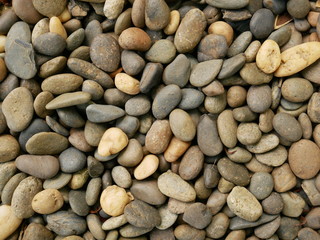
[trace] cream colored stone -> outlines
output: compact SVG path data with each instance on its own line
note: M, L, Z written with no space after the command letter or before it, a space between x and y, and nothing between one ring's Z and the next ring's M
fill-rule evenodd
M69 185L70 188L74 190L79 189L84 186L84 185L87 181L89 176L88 170L89 169L85 168L73 174L73 175L68 185Z
M32 201L32 207L35 212L42 214L50 214L57 211L58 210L63 206L64 202L62 194L56 189L45 189L35 195Z
M55 17L51 17L49 23L49 28L50 32L55 33L59 35L65 39L67 39L67 33L59 18L54 16Z
M0 235L0 239L5 239L11 235L20 225L23 219L21 219L15 216L11 208L11 206L7 205L1 205L0 208L0 230L1 228Z
M115 185L111 185L113 186L108 186L102 193L100 199L100 203L103 210L103 211L109 215L114 217L122 215L124 213L124 209L127 204L131 201L133 200L133 195L132 197L131 193L127 193L124 188L121 188Z
M306 42L308 43L303 43L288 49L281 53L281 62L280 66L274 74L277 77L284 77L292 75L304 69L313 63L320 58L320 42Z
M115 154L119 152L126 147L129 141L127 135L119 128L113 127L106 130L101 139L98 146L98 154L105 157Z
M256 56L256 63L259 69L265 73L270 74L276 71L280 65L281 61L281 57L279 45L273 40L268 39L262 44Z
M164 29L164 33L168 35L171 35L175 33L179 25L180 21L180 15L179 11L175 10L174 10L170 12L170 20L168 24Z
M279 192L279 193L288 191L289 190L296 186L297 181L296 177L293 173L288 163L285 163L279 167L275 168L272 172L272 176L274 181L274 187L275 191Z
M191 142L186 142L182 141L175 137L173 137L170 142L168 147L164 153L164 158L165 156L166 161L170 162L174 162L184 154L191 144Z
M72 17L67 7L66 7L64 11L58 16L59 20L63 23L69 21Z
M0 35L0 53L6 52L5 51L6 36L4 35Z
M208 29L208 33L211 34L221 35L225 37L227 41L228 46L230 46L233 40L233 38L234 32L232 27L227 23L223 21L218 21L211 24Z
M139 93L140 91L140 87L139 89L140 83L137 79L136 79L125 73L118 73L115 77L115 84L116 88L123 92L128 94L131 95L135 95Z
M155 155L150 154L146 156L145 156L139 165L135 168L134 173L134 177L138 180L142 180L152 175L157 169L159 165L159 158Z

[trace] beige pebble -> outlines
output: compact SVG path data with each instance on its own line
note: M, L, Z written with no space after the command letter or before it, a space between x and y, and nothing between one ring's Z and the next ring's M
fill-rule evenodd
M279 146L272 150L268 152L255 155L257 160L261 163L266 165L269 166L276 167L280 166L287 160L287 156L288 156L287 150L284 146L280 145Z
M257 143L261 138L262 134L259 128L258 124L254 123L240 123L237 129L237 138L239 141L241 143L245 145L249 145Z
M235 231L231 231L226 237L225 240L245 240L246 238L246 234L245 230L233 230Z
M221 177L218 184L218 189L220 192L225 194L230 192L233 188L235 185L231 182L222 177Z
M114 217L122 215L124 213L124 209L127 204L131 201L133 200L133 195L132 197L131 193L127 193L124 188L119 187L115 185L111 185L113 186L108 186L102 193L100 199L100 203L103 210L103 211L109 215Z
M0 53L3 53L5 50L6 36L4 35L0 35Z
M64 202L62 195L57 189L46 189L36 194L33 199L31 204L34 211L41 214L50 214L57 211L58 210L63 206Z
M234 32L232 27L227 23L223 21L218 21L211 24L208 29L208 33L211 34L215 34L224 36L227 41L228 46L230 46L233 40L233 38Z
M155 155L150 154L150 155L145 156L139 165L135 168L134 173L134 177L138 180L142 180L152 175L157 169L159 165L159 160L157 156Z
M11 235L12 233L16 231L16 230L20 225L23 219L16 217L13 211L12 210L11 206L7 205L1 205L0 208L0 230L1 228L0 235L0 239L5 239Z
M175 33L179 25L180 21L180 15L179 11L175 10L174 10L170 12L170 20L168 24L164 29L164 33L168 35L171 35Z
M310 11L307 16L307 19L309 23L312 27L316 27L318 19L320 13L319 12L311 11Z
M173 137L170 142L168 147L164 153L164 158L165 156L166 161L170 162L174 162L184 154L191 144L191 142L186 142L182 141L175 137Z
M70 188L74 190L82 188L87 181L89 177L88 169L86 168L83 169L73 174L71 179L68 185ZM64 193L62 192L61 192L62 194Z
M275 170L272 171L272 175L274 182L274 189L278 192L285 192L291 189L296 186L297 181L296 177L293 173L288 163L285 163L279 167L273 169Z
M149 36L146 32L139 28L133 27L132 27L123 31L120 35L118 40L121 47L121 48L129 50L143 51L147 51L151 46L151 40Z
M98 154L105 157L119 152L127 146L128 142L128 138L127 135L119 128L113 127L106 130L101 139L98 146Z
M227 102L230 107L234 108L242 106L246 101L246 98L247 92L245 88L240 86L231 86L227 92Z
M51 17L49 23L49 28L50 32L55 33L59 35L65 39L67 39L67 33L59 18L54 16L55 17Z
M256 56L256 63L259 69L265 73L268 74L272 73L276 71L280 65L281 61L281 57L279 45L273 40L268 39L262 44Z
M298 118L298 120L301 126L303 134L303 138L306 139L310 139L312 136L312 125L311 121L309 117L306 113L301 113Z
M72 17L68 9L69 8L65 8L64 10L58 17L61 22L64 23L70 20Z
M284 77L292 75L304 69L313 63L320 58L320 42L306 42L308 43L303 43L296 46L290 48L281 53L281 63L279 67L275 73L273 74L277 77Z
M315 142L318 146L319 148L320 146L320 124L317 124L314 129L313 132L313 134L312 135Z
M270 173L273 169L273 168L264 164L260 162L254 157L252 157L252 158L249 162L245 164L246 168L252 172L265 172Z
M274 113L271 109L269 109L263 113L262 112L259 116L259 128L262 132L267 133L271 131L272 131L273 127L272 121L275 114Z
M261 45L260 41L256 40L250 43L250 44L244 53L246 60L247 63L254 62L256 60L256 56L261 46Z
M125 73L118 73L115 78L115 86L121 91L130 95L135 95L139 93L140 91L140 82L136 79Z

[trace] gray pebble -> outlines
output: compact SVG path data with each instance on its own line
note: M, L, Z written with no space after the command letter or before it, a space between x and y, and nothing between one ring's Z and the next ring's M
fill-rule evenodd
M162 64L158 63L149 63L151 62L147 63L143 71L142 76L140 82L140 91L143 93L147 93L153 88L159 84L162 79L163 68Z
M270 195L272 191L274 186L273 179L271 175L271 174L264 172L257 172L252 175L250 184L249 189L249 190L258 200L262 200L266 198Z
M139 95L138 95L128 100L125 104L125 109L126 113L132 116L140 116L145 114L148 113L151 107L151 103L149 99L146 95L141 95L143 94Z
M227 53L228 57L232 57L240 53L243 53L249 45L251 42L252 38L252 34L250 31L246 31L246 32L241 33L233 42L230 46Z
M66 47L66 42L64 38L58 34L50 32L42 34L40 36L36 38L33 44L33 45L35 49L38 53L50 56L57 56L63 52Z
M144 68L146 64L144 59L139 55L136 52L127 50L123 50L121 54L121 64L124 71L129 75L133 76L139 74Z
M184 110L189 110L197 108L201 105L204 100L204 95L201 91L191 88L184 88L181 90L182 94L182 98L180 104L179 103L178 107Z
M88 215L90 209L86 202L86 193L85 191L71 190L69 193L69 203L71 208L73 212L80 216L84 216Z
M245 63L246 59L243 53L238 54L228 59L224 60L222 67L218 76L218 79L222 79L227 78L233 75L241 69Z
M171 84L175 84L182 88L186 85L189 79L191 68L189 59L183 54L179 54L164 70L163 75L163 82L167 85Z
M94 104L90 104L86 109L86 113L88 118L91 122L98 123L108 122L119 118L125 115L125 111L122 109L118 107L110 105Z
M269 36L269 34L273 31L274 27L274 16L271 10L264 8L257 10L253 15L250 21L250 30L256 39L263 39Z
M84 153L73 147L70 147L62 152L59 156L60 167L63 172L68 173L73 173L83 169L86 164L86 157Z

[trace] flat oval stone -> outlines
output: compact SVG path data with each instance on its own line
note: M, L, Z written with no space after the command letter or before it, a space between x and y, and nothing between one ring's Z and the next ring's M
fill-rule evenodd
M167 4L164 0L150 0L145 2L145 22L147 27L152 30L157 31L161 30L167 26L170 20L170 10ZM157 9L157 11L154 10Z
M165 39L161 39L157 41L156 41L146 53L145 55L146 59L152 62L162 63L163 64L167 64L171 62L174 58L176 54L176 49L174 45L171 41Z
M58 154L60 153L67 148L68 144L68 139L61 135L56 133L50 132L41 132L34 135L27 141L26 145L26 149L28 153L38 155L50 154L51 155Z
M191 117L188 113L180 109L175 109L170 113L169 117L169 121L171 129L174 135L178 138L183 141L190 141L195 137L196 131L196 126L195 126Z
M317 145L313 142L309 140L307 140L303 139L299 141L292 144L289 150L288 160L290 167L296 176L303 179L308 179L313 177L317 174L320 169L320 151Z
M122 48L127 50L146 51L151 47L151 40L149 36L146 32L139 28L133 27L132 27L125 30L120 34L118 42L121 47Z
M259 202L246 188L238 186L237 186L233 188L233 189L230 193L227 198L227 202L228 206L233 213L242 218L245 220L254 222L255 221L259 219L263 212L262 207Z
M273 126L276 132L282 137L288 140L288 141L295 142L299 140L302 136L302 130L301 126L297 120L292 116L286 113L278 113L274 116L273 121Z
M301 227L299 224L299 220L293 218L285 217L281 217L280 227L278 228L277 233L280 239L292 239L296 238Z
M55 189L47 189L40 192L35 195L32 201L32 207L35 212L42 214L50 214L57 211L58 210L63 206L64 202L63 196L61 192Z
M179 175L185 180L190 180L196 178L202 169L203 168L204 156L198 146L191 146L186 152L183 157L179 166Z
M136 199L138 199L152 205L160 205L164 203L166 201L167 197L162 193L160 191L157 185L157 181L155 180L143 180L141 181L133 181L133 183L130 189L130 191Z
M230 46L227 53L228 57L232 57L240 53L243 53L246 49L250 43L252 39L252 34L250 31L246 31L246 32L241 33L233 42Z
M10 92L4 100L2 104L2 111L6 119L8 127L13 131L20 132L27 128L31 121L33 116L33 98L31 92L27 88L23 87L19 87Z
M238 54L228 59L224 60L223 64L218 76L218 79L222 79L230 77L236 73L242 68L245 63L246 59L243 53Z
M169 115L172 110L180 103L182 95L181 90L177 85L171 84L161 89L157 94L153 102L152 107L152 112L154 116L158 119L162 119Z
M124 214L128 222L133 225L137 227L143 227L150 228L160 224L161 223L161 219L158 211L154 208L140 200L135 200L126 205L126 206L124 210Z
M66 211L58 211L58 212L51 214L47 215L47 219L48 227L49 228L54 232L59 235L66 236L75 234L79 235L84 233L86 231L87 227L86 220L72 212Z
M164 152L167 148L171 139L172 135L172 133L169 122L168 120L156 120L151 126L151 127L148 132L145 139L145 145L148 151L149 151L154 154L159 154Z
M199 42L201 38L203 32L206 26L206 19L204 14L201 10L197 9L191 9L185 16L182 20L176 32L174 39L174 44L179 52L182 53L188 52L195 48L195 47Z
M86 92L82 92L78 91L79 92L68 93L64 93L58 96L52 100L46 105L46 109L51 110L61 108L69 107L71 106L83 104L89 102L91 99L91 94Z
M102 87L106 88L110 88L114 86L114 85L113 81L109 75L98 68L94 65L93 64L81 59L75 58L69 58L67 62L67 66L69 67L71 71L87 79L93 80L99 83Z
M62 152L59 156L60 167L63 172L68 173L73 173L83 169L86 164L86 157L84 153L73 147L70 147Z
M27 218L31 217L34 213L34 211L31 206L31 203L33 198L36 194L42 190L42 184L41 180L35 177L31 176L22 180L17 187L14 192L12 197L12 201L11 203L12 209L16 216L20 218Z
M273 189L274 185L272 175L268 173L262 172L257 172L252 175L250 184L249 189L249 190L258 200L262 200L268 197L271 193Z
M69 203L71 208L73 212L80 216L86 216L89 214L90 208L87 204L85 198L86 198L86 194L85 191L77 190L71 190L68 195L69 197Z
M235 147L237 143L237 128L238 128L236 120L233 118L233 114L231 110L224 110L218 117L217 121L217 125L218 131L221 141L226 147L231 148Z
M263 135L258 143L252 145L248 145L246 146L247 150L248 150L253 153L264 153L269 151L275 148L279 145L279 138L274 134L266 134L264 135Z
M15 215L10 205L1 205L0 208L1 215L0 222L0 226L3 230L1 231L0 236L2 239L6 239L7 238L17 230L20 225L23 219L16 216Z
M207 85L213 81L215 79L219 72L222 66L223 62L223 60L219 59L215 59L196 64L193 68L190 77L190 82L193 86L198 87L203 87Z
M36 51L39 53L50 56L57 56L63 52L66 46L66 42L64 38L58 34L49 32L43 34L36 38L33 44Z
M144 68L146 64L144 59L139 55L133 51L125 50L123 50L121 54L121 64L124 71L129 75L133 76L139 74Z
M83 78L82 77L75 74L65 73L61 73L63 74L59 74L51 76L47 78L42 82L41 87L42 91L47 91L57 95L61 94L75 91L81 86L83 82Z
M145 114L148 113L151 107L151 103L149 99L146 95L138 95L128 100L125 105L125 109L126 113L132 116L140 116Z
M303 70L302 72L302 76L306 79L314 83L320 84L319 72L320 60L317 60L317 61L308 67Z
M125 217L123 213L122 215L116 217L112 217L108 219L103 223L102 228L104 230L111 230L122 226L128 222Z
M147 93L153 88L159 84L162 78L163 68L162 64L158 63L149 63L151 62L147 63L143 71L142 76L140 82L140 91L143 93Z
M276 167L277 167L283 164L287 159L288 154L286 148L281 145L279 145L279 146L272 150L268 152L264 153L257 154L255 155L257 160L262 163L269 166Z
M119 16L123 9L125 1L123 0L118 1L114 0L109 1L105 2L103 9L103 12L105 16L109 19L115 19Z
M2 191L1 194L1 200L4 205L6 205L4 204L10 205L12 200L12 196L16 188L22 180L26 178L28 175L24 173L17 173L8 180L4 186Z
M227 54L228 48L228 44L225 37L221 35L215 34L208 34L201 40L198 46L198 50L197 57L199 62L202 62L214 59L220 59L224 58Z
M80 47L85 38L85 30L83 28L79 28L68 36L66 40L66 49L69 51L73 51L79 47Z
M218 8L227 9L239 9L245 7L249 4L249 0L239 0L241 1L233 0L228 1L210 0L205 1L211 6Z
M282 83L281 89L281 93L284 98L289 101L297 103L306 101L310 98L313 92L313 88L312 84L308 80L301 78L290 78L286 80Z
M191 225L185 224L181 224L175 228L174 233L175 238L181 240L196 239L203 240L205 239L206 233L204 230L200 230L190 226Z
M119 118L125 115L125 111L122 109L118 107L112 105L92 104L86 108L86 113L89 121L93 122L98 123L108 122Z
M289 25L286 25L282 27L271 33L268 38L269 39L273 40L281 47L288 42L291 36L291 29Z
M36 10L43 15L48 16L46 17L58 16L62 13L66 6L67 1L65 0L52 0L54 1L48 0L43 1L39 0L32 0L32 2Z
M235 184L235 185L244 186L248 185L250 181L250 176L248 171L243 165L239 164L233 162L227 158L221 158L217 164L218 170L222 177L231 182Z
M158 179L158 187L161 192L165 195L169 197L171 197L184 202L189 202L195 200L196 196L196 193L194 189L191 185L185 181L178 175L174 173L169 170L169 171L166 172L160 175Z
M223 148L223 146L219 136L218 133L217 125L216 120L210 119L209 115L204 114L206 115L201 116L201 117L197 126L197 142L199 147L204 154L208 156L215 156L222 152Z
M264 41L259 50L256 57L256 63L260 70L262 70L264 73L269 74L275 72L280 65L281 61L280 49L278 44L274 41L269 39L265 41Z
M182 98L180 104L179 103L178 107L184 110L189 110L194 109L200 106L204 99L204 95L202 92L192 88L186 88L182 89Z
M287 9L290 15L295 18L301 19L307 16L308 13L310 9L310 4L309 2L305 0L299 1L293 0L289 0L287 3Z
M20 147L18 142L13 136L6 134L0 136L0 162L6 162L12 160L18 156L20 151Z
M132 181L131 176L129 172L125 167L121 166L117 166L112 169L111 174L114 181L117 185L124 188L128 188L132 185Z
M11 9L7 9L3 11L0 17L0 34L7 34L12 26L18 21L19 21L19 17L15 14L15 12L12 7Z
M270 222L278 217L280 215L270 215L263 213L260 218L256 221L248 221L237 216L232 218L230 222L229 228L232 230L237 230L250 228L262 225L262 224ZM279 197L281 198L280 195Z
M253 112L262 113L264 112L271 106L272 102L272 95L271 88L267 85L261 85L257 86L251 86L248 91L247 94L247 102L249 107Z
M115 38L114 38L110 35L104 34L100 34L94 38L90 46L90 57L93 63L98 67L103 70L107 72L112 72L116 70L117 69L120 62L120 50L119 45Z
M43 188L46 189L60 189L67 185L70 181L72 177L72 174L68 174L60 172L57 174L52 178L48 179L43 182Z
M127 225L119 229L121 230L119 231L121 235L122 236L126 238L132 238L141 236L151 231L154 228L149 228L137 227L130 224L127 224Z
M179 54L170 64L168 64L163 73L163 82L167 85L171 84L175 84L179 86L180 88L184 87L187 83L188 82L191 70L190 62L188 58L183 54Z
M32 176L42 179L47 179L51 178L57 174L59 170L59 163L57 158L49 155L44 155L40 156L34 155L20 155L20 156L16 158L15 162L17 167L20 171L24 172Z
M260 39L267 38L274 28L274 16L271 10L264 8L257 10L253 15L250 21L250 30L254 36L255 38Z
M209 225L212 219L212 214L207 206L202 203L197 202L197 203L192 204L186 208L186 210L183 215L183 220L191 226L196 228L199 229L203 229Z

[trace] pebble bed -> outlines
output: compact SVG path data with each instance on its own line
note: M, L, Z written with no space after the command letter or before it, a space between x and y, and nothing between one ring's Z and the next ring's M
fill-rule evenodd
M15 0L0 2L0 240L210 240L216 239L235 240L320 240L320 27L320 1L295 0L69 0Z

